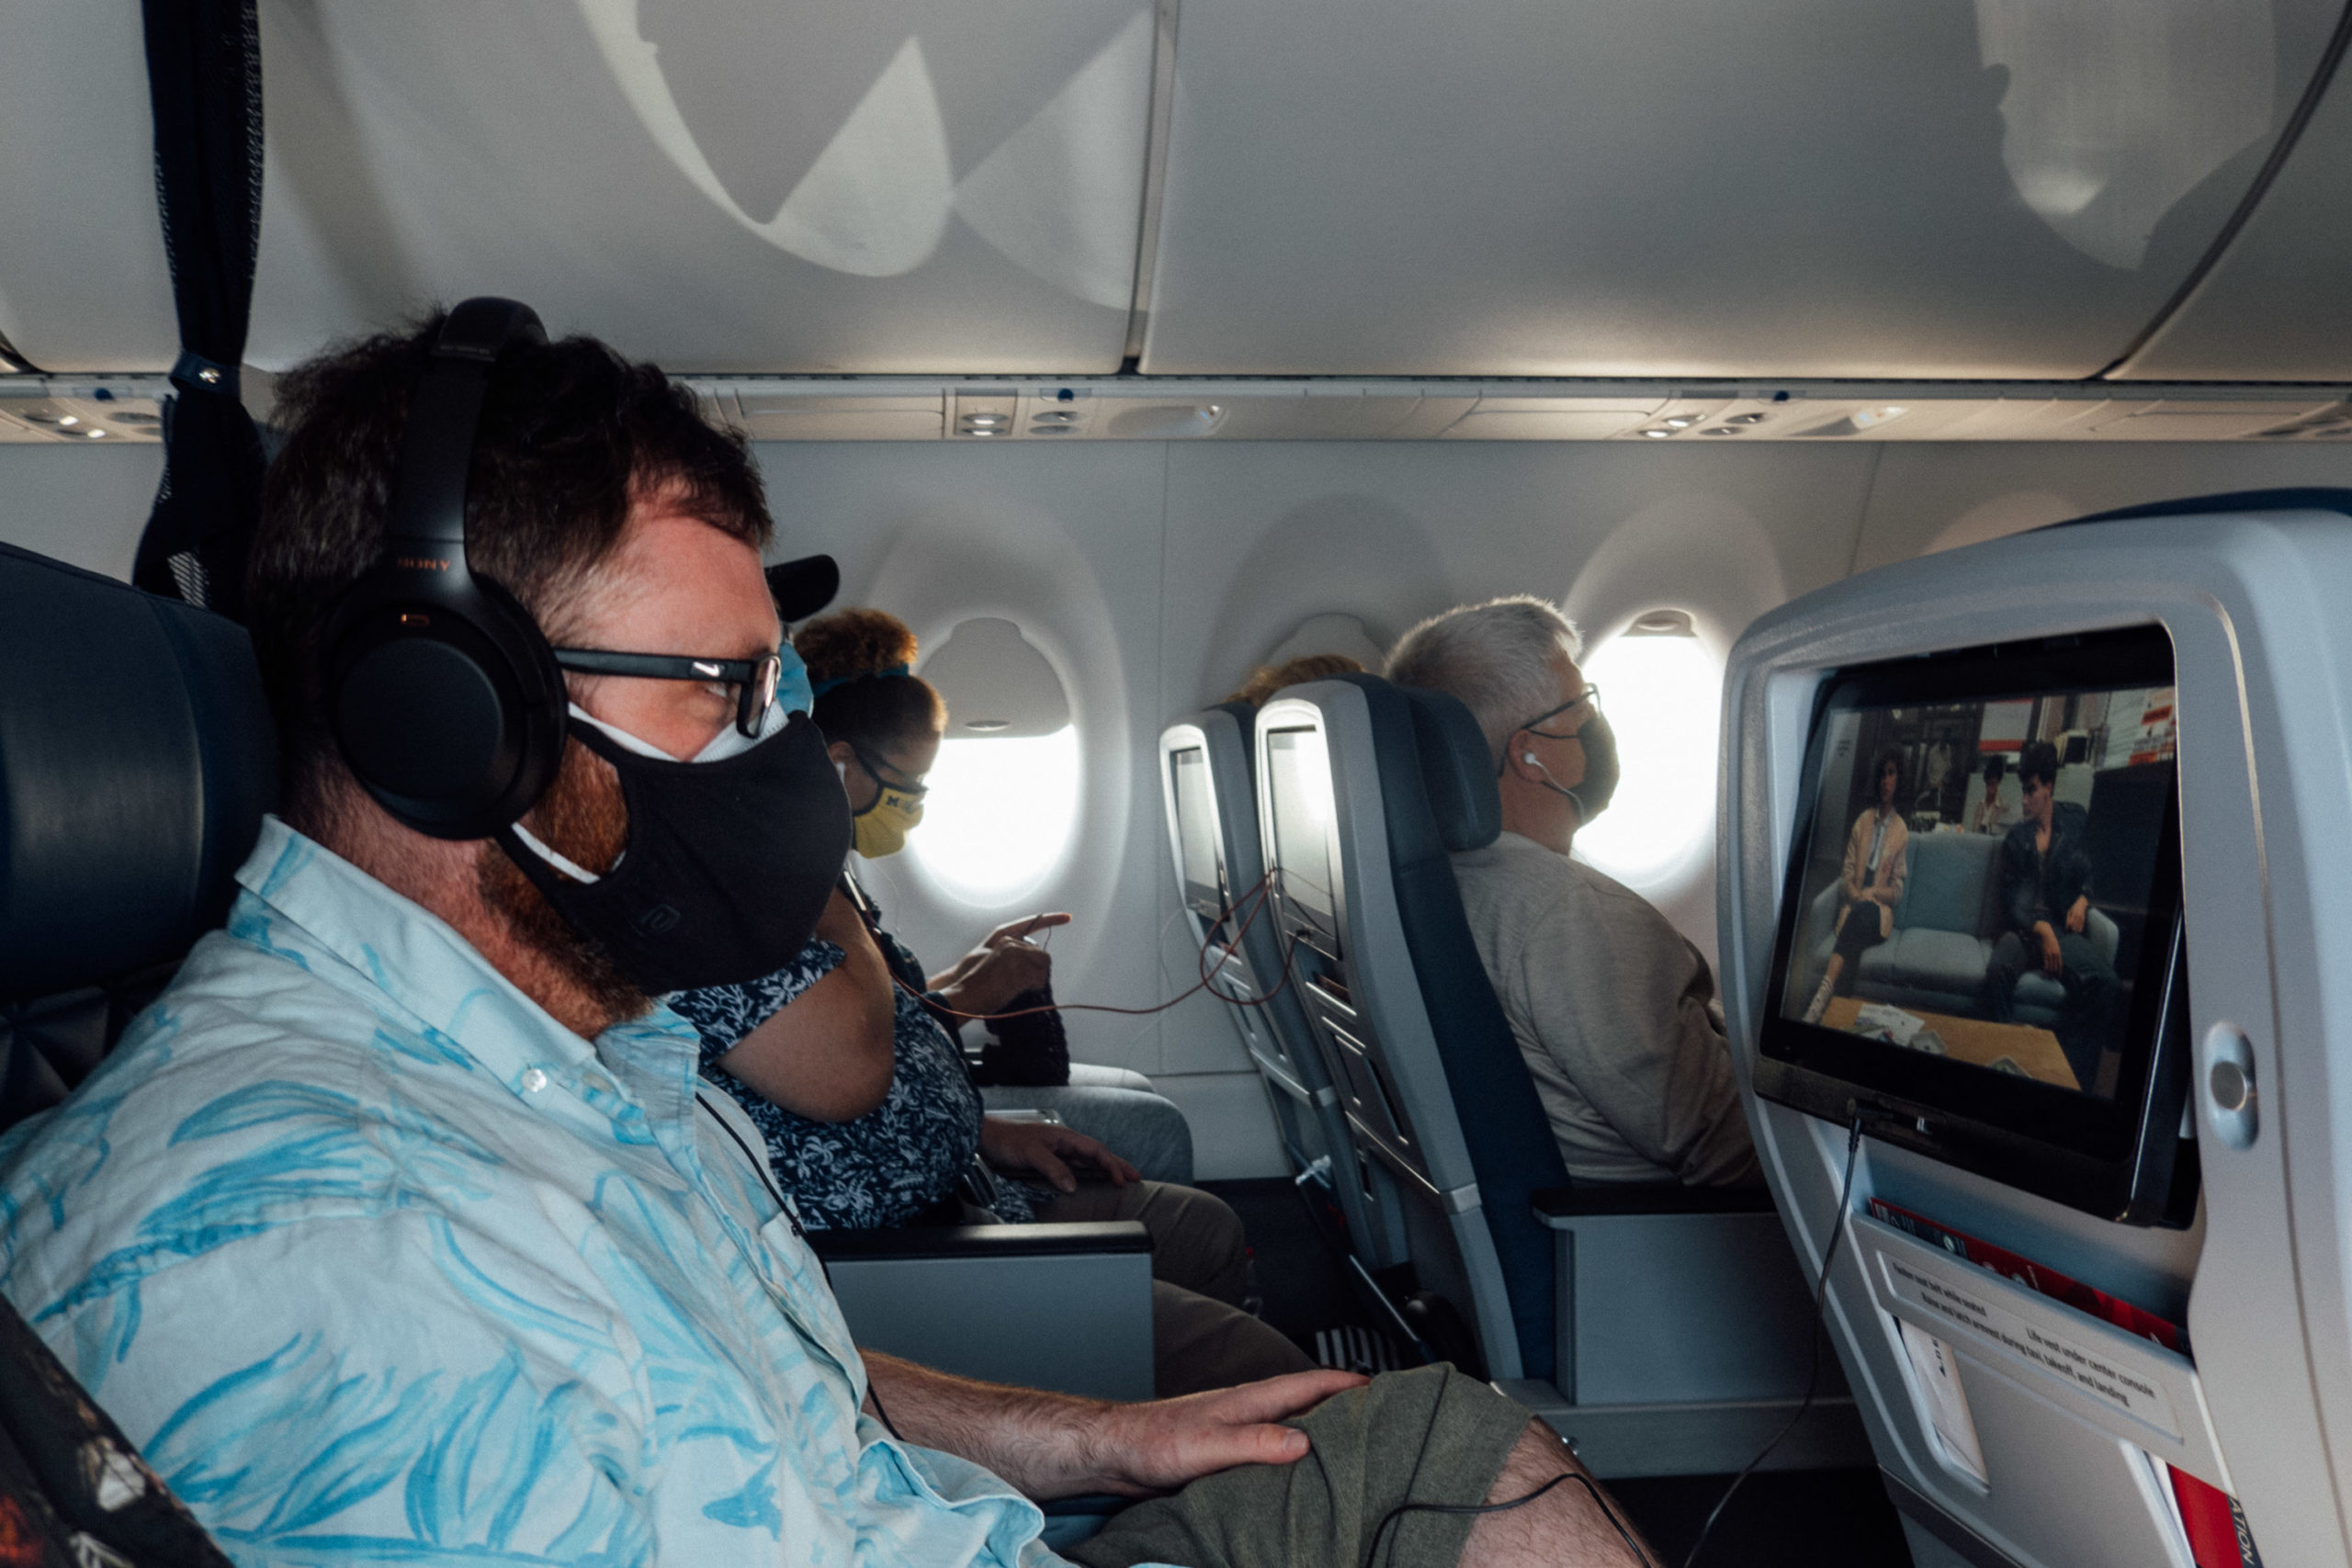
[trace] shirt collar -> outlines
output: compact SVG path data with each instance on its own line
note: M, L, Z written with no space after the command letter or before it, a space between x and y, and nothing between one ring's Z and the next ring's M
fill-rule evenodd
M447 923L271 815L236 879L251 895L296 929L271 931L271 944L303 962L306 944L340 961L429 1030L447 1037L493 1074L514 1084L534 1067L585 1073L598 1059L595 1048L567 1029L499 972ZM651 1021L640 1021L634 1031L672 1017L659 1009Z

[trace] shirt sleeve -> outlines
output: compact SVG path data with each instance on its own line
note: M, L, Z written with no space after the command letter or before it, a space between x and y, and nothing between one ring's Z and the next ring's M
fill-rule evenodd
M846 954L840 945L813 937L786 966L764 977L741 984L705 987L681 992L667 998L667 1005L694 1026L701 1041L700 1066L712 1067L748 1035L845 961Z
M1533 1032L1566 1076L1634 1151L1694 1186L1755 1179L1758 1167L1714 996L1713 980L1702 955L1654 908L1636 897L1604 898L1572 882L1528 925L1512 981Z

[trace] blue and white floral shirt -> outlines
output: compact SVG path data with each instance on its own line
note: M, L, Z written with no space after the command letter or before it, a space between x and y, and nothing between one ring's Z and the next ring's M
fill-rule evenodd
M227 931L208 936L111 1058L62 1107L0 1139L0 1286L239 1563L1051 1563L1035 1507L961 1459L898 1443L859 1411L866 1377L817 1263L735 1141L761 1142L726 1096L697 1089L695 1032L665 1009L586 1042L564 1030L435 918L272 818L246 866Z

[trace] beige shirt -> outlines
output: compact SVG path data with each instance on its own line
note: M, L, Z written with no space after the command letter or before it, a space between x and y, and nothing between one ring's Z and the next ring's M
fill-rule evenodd
M1760 1179L1707 963L1652 904L1600 873L1507 831L1493 845L1452 855L1471 931L1528 1066L1572 1179L1590 1182L1680 1181L1696 1186L1752 1182Z

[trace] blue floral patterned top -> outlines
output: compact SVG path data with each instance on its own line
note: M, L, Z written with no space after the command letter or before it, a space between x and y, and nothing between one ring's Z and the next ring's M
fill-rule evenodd
M902 1225L948 1195L978 1151L983 1106L960 1059L959 1047L919 998L903 985L897 987L895 1022L896 1070L885 1101L874 1111L843 1124L812 1121L775 1105L717 1065L740 1041L841 963L846 955L831 942L813 939L786 968L758 982L681 992L668 998L669 1007L693 1024L701 1039L701 1071L744 1109L767 1140L772 1168L810 1229L874 1229ZM1008 1223L1025 1223L1034 1217L1032 1195L1016 1182L1000 1181L992 1207ZM900 975L922 973L912 954L886 932L877 934L891 969Z

